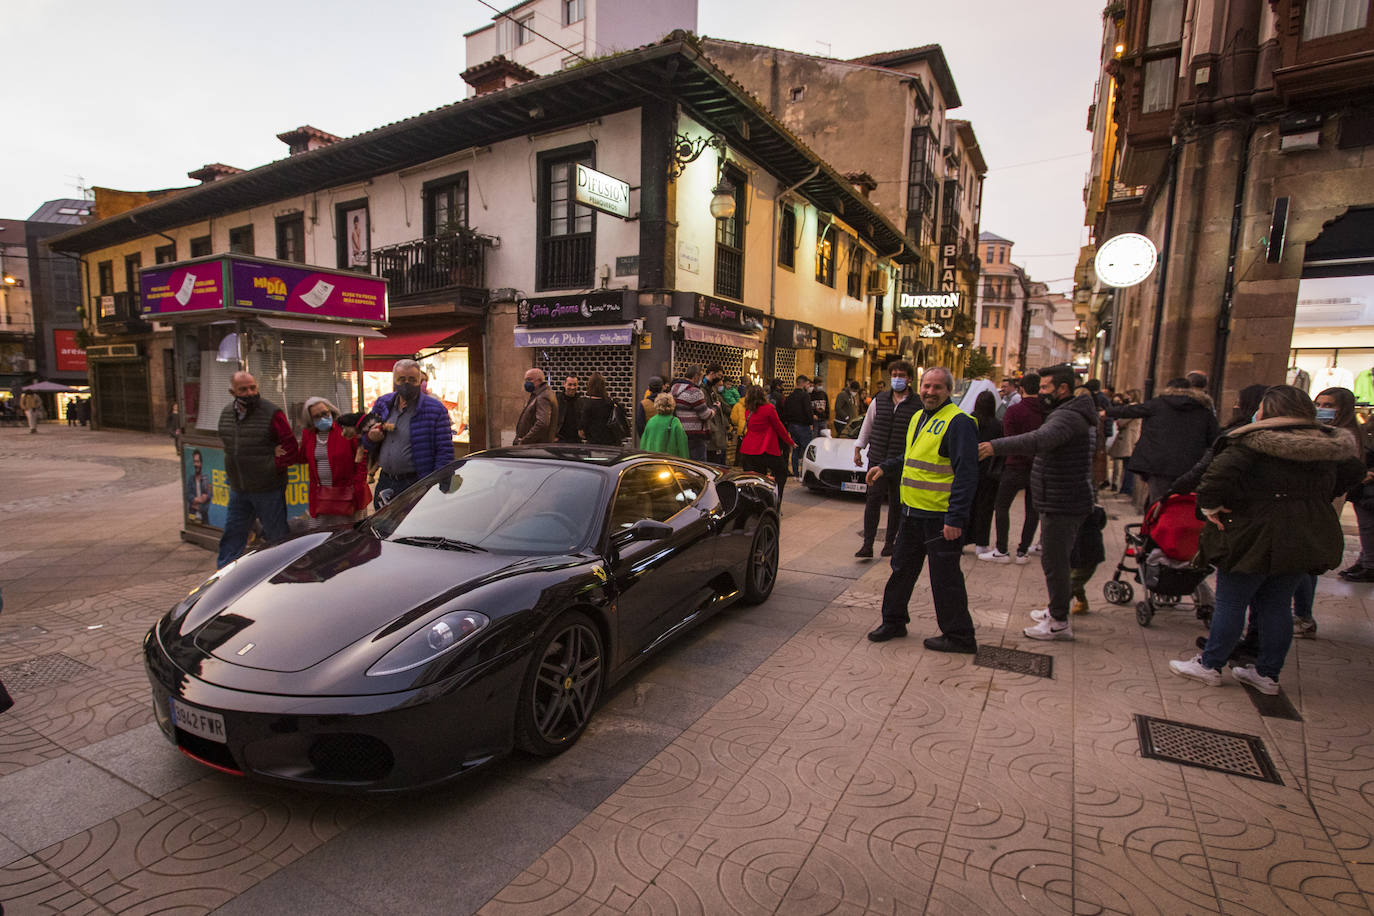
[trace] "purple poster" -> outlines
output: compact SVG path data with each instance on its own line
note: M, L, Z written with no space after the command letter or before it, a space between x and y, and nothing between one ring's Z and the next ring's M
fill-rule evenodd
M298 314L319 318L330 318L366 322L382 322L386 320L385 281L366 274L329 272L250 261L231 261L232 293L231 307Z
M234 309L263 312L296 314L317 318L381 324L387 320L386 282L378 277L354 272L321 270L315 268L231 257L146 269L140 273L142 315L155 317Z
M217 261L206 261L169 268L152 268L142 271L140 277L142 312L146 315L160 315L222 310L225 306L223 262Z

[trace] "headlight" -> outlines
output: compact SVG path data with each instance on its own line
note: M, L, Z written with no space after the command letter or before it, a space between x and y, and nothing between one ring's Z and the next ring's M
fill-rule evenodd
M806 459L814 462L816 459L816 447L813 445L809 445L806 450Z
M485 615L472 611L455 611L441 617L413 633L389 652L365 673L370 676L390 675L408 670L425 664L463 642L488 624L490 620Z

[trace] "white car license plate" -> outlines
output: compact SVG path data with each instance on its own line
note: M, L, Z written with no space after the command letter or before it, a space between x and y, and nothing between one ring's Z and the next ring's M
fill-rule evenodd
M170 706L174 725L187 732L218 743L227 743L223 715L198 709L181 702L174 698L169 698Z
M850 482L841 482L841 490L845 492L866 493L867 489L866 483Z

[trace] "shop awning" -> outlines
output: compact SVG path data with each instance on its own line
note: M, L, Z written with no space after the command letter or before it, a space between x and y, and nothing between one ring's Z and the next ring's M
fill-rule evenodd
M466 324L441 328L411 331L390 329L386 331L381 340L367 342L365 349L364 370L374 372L390 372L394 363L397 359L414 357L418 352L437 346L466 329Z
M269 327L280 330L371 338L382 338L384 333L374 328L351 324L327 323L270 317L258 317L258 320Z
M682 336L687 340L717 344L745 350L758 350L761 346L758 337L734 331L686 321L681 321Z
M545 328L532 329L523 327L516 327L514 333L514 347L551 347L628 346L633 342L634 323L612 325Z

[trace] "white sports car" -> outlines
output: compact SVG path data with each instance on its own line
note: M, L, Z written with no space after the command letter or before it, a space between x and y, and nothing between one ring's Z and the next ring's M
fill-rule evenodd
M863 416L848 423L835 438L823 437L814 439L805 447L801 464L802 482L808 489L818 492L839 492L863 494L867 491L865 476L868 468L866 447L862 456L863 463L860 467L854 464L855 440L862 425Z

